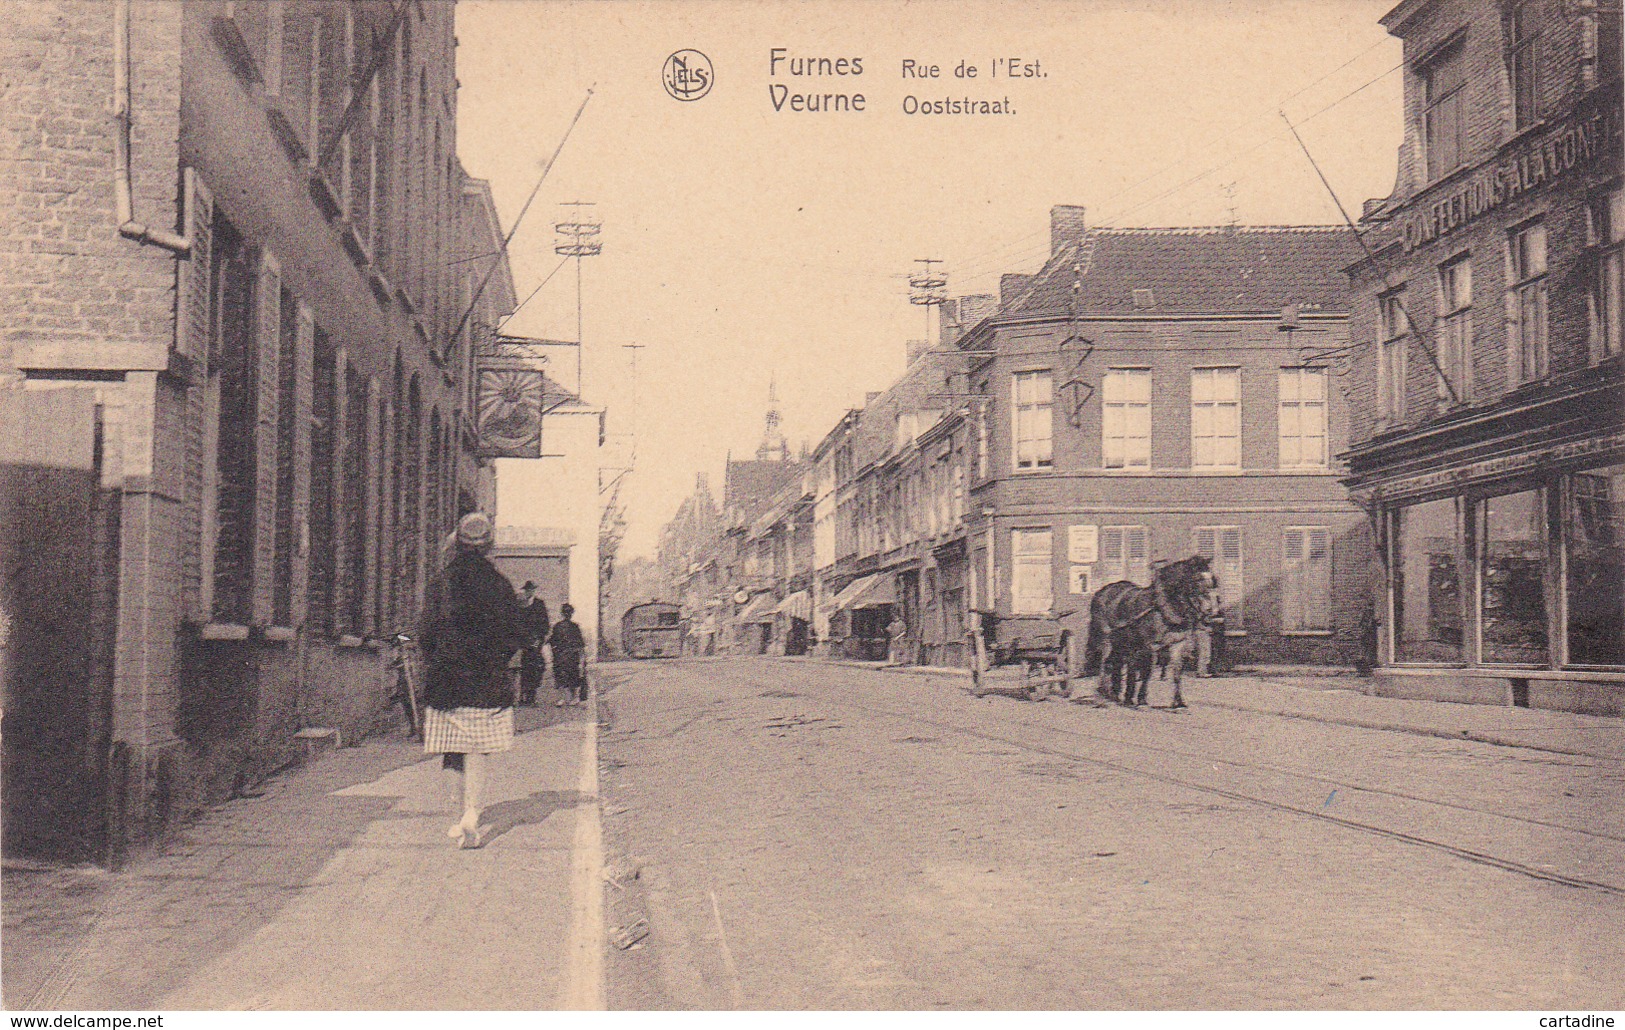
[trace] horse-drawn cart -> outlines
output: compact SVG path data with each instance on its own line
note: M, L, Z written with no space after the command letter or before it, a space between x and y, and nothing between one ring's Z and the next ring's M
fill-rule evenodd
M1079 670L1075 633L1062 622L1072 611L1049 617L1012 619L1001 625L998 617L991 612L978 612L975 627L969 631L971 654L972 694L978 698L993 692L1016 694L1032 701L1044 701L1052 691L1070 698Z

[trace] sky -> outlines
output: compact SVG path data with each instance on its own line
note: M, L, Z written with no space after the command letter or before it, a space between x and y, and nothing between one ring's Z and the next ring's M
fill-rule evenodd
M1377 24L1394 0L1092 0L1081 2L609 2L464 0L458 5L458 153L470 174L489 180L504 227L510 229L562 138L563 144L509 250L519 298L541 287L504 329L522 335L574 341L577 328L576 266L553 253L566 202L589 202L602 227L603 254L581 260L582 396L607 408L610 443L632 468L620 495L629 526L621 555L653 555L660 530L704 471L719 502L726 456L751 456L760 442L771 379L791 446L815 445L843 413L902 373L908 340L926 336L927 309L908 303L908 277L920 257L942 260L952 295L996 292L1000 273L1036 271L1048 253L1048 211L1053 204L1084 205L1090 225L1336 224L1340 214L1278 112L1292 120L1350 214L1392 189L1401 134L1401 46ZM713 71L711 90L690 102L673 99L662 82L668 55L687 48L704 53ZM807 94L863 94L863 109L810 113L774 106L775 88ZM910 98L923 102L967 97L1011 108L1013 114L906 114ZM791 76L792 58L859 59L858 75ZM555 350L555 379L575 383L572 352ZM503 522L523 522L523 499L503 498ZM994 78L1011 60L1038 76ZM937 77L904 77L904 62L937 70Z

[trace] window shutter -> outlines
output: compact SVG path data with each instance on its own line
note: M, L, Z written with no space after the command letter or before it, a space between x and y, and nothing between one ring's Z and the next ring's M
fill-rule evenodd
M212 194L194 170L189 167L184 170L184 187L186 228L191 244L188 260L179 263L181 308L177 324L176 350L201 363L207 359L210 321L210 279L213 208Z
M1215 543L1215 531L1210 528L1198 528L1195 532L1196 541L1195 546L1197 554L1212 561L1217 558L1217 551Z
M1150 586L1149 550L1147 543L1147 530L1143 527L1129 527L1123 531L1124 541L1124 577L1129 579L1142 586Z
M290 592L293 623L302 626L309 611L311 468L311 429L314 377L314 318L310 308L302 303L298 306L295 365L296 395L283 401L295 405L294 438L294 545L293 580Z
M1330 531L1324 527L1307 530L1307 546L1309 565L1306 578L1305 589L1308 600L1307 617L1308 628L1326 630L1331 629L1331 572Z
M281 325L281 284L279 264L268 252L261 255L256 295L256 337L257 375L255 426L256 472L255 526L253 530L251 616L254 625L267 626L273 622L277 476L278 466L277 439L279 405Z

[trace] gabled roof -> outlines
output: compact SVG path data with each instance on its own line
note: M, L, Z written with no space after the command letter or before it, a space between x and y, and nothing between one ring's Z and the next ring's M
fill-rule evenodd
M1000 316L1068 314L1077 265L1083 270L1078 313L1088 315L1251 313L1278 311L1289 302L1334 313L1348 311L1348 280L1343 270L1359 255L1359 246L1345 226L1248 227L1108 228L1089 230L1081 244L1065 245L1000 312Z

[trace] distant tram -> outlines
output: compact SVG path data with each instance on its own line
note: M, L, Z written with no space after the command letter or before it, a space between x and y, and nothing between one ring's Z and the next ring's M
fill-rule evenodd
M682 631L679 605L666 602L652 601L629 608L622 617L622 646L628 656L636 659L671 657L679 657L682 652Z

